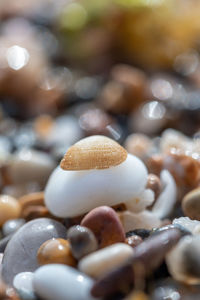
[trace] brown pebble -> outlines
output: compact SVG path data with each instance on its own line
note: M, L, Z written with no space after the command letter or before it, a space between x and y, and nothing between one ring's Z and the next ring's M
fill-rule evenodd
M38 218L49 217L51 217L51 215L46 207L41 205L36 205L38 206L29 206L24 209L22 213L22 217L28 221Z
M199 187L186 194L184 198L183 197L182 205L182 209L185 215L192 219L199 220L200 220L200 187Z
M137 235L133 235L131 236L127 238L126 238L125 242L129 245L134 248L135 247L141 243L143 241L141 237Z
M37 254L38 264L43 265L53 263L65 264L73 267L76 265L76 261L72 255L69 243L68 241L60 238L53 238L43 243L40 247Z
M125 233L123 227L117 214L111 207L106 206L102 206L94 209L89 212L83 219L81 223L81 225L87 227L92 230L96 237L100 248L103 248L112 244L125 241Z
M181 238L181 233L179 229L174 229L174 228L159 233L158 235L149 237L139 245L135 247L133 257L127 261L124 265L112 271L101 278L95 282L92 288L91 292L94 297L105 297L113 294L119 291L123 292L128 290L134 284L134 280L135 274L137 275L135 279L138 280L139 277L143 278L152 271L160 265L164 258L167 252L173 248Z
M154 192L155 196L155 200L158 197L161 191L161 182L159 177L154 174L149 174L148 176L146 188L149 189L150 189Z
M31 193L23 196L19 198L19 201L21 205L22 209L22 210L29 206L38 205L44 205L44 192L37 192L35 193Z
M130 134L125 141L125 149L127 149L128 153L130 153L142 159L146 159L146 158L152 147L152 140L145 135L141 134Z
M20 215L21 210L21 206L19 202L14 198L10 196L6 195L0 195L0 226L1 226L8 220L13 219L17 219Z

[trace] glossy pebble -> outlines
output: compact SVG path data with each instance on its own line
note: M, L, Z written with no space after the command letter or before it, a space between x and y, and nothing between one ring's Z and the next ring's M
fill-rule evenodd
M13 280L13 286L18 290L24 290L22 289L33 292L33 284L32 286L33 278L33 273L31 272L21 272L16 275Z
M69 240L73 256L77 259L79 259L84 256L96 250L97 250L98 246L97 240L94 234L89 228L82 226L76 225L78 226L73 226L68 230L67 235L68 240Z
M113 269L123 264L127 259L132 257L134 252L133 251L133 250L129 245L121 243L117 243L113 245L112 245L88 255L80 260L78 266L79 270L83 272L92 277L98 278L107 273Z
M34 288L37 294L43 299L53 300L57 299L62 300L95 300L90 294L90 290L92 286L93 280L85 275L74 269L70 267L62 265L54 264L46 265L41 267L35 272L33 282Z
M29 222L24 225L13 235L6 248L4 254L2 265L2 274L4 281L8 284L12 284L14 276L19 273L28 271L32 272L39 267L37 260L37 252L42 243L52 238L65 238L66 234L66 230L64 226L60 223L54 220L46 218L41 218Z
M53 172L47 184L45 191L45 202L48 209L53 215L61 217L72 217L84 214L96 207L104 205L110 206L129 201L141 194L145 188L147 181L147 170L143 162L136 157L129 154L126 160L117 166L106 169L100 170L74 171L65 171L58 167Z
M10 196L6 195L0 195L0 226L2 226L7 220L17 218L20 216L21 208L21 207L18 201L14 198Z
M43 243L40 247L38 251L37 258L40 265L55 263L65 264L71 266L75 266L76 262L71 252L70 246L68 241L63 239L57 238L58 239L53 238L53 239L47 241Z
M113 209L107 206L103 206L92 209L84 218L80 224L91 229L95 235L98 241L100 248L102 248L118 242L124 242L125 240L125 233L123 227L117 214Z
M15 232L23 225L25 224L25 220L24 219L18 218L19 219L14 219L6 221L3 226L2 229L4 236L6 236Z

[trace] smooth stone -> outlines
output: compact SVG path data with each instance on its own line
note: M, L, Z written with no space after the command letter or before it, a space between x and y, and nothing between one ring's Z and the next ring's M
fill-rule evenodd
M22 289L33 292L33 273L31 272L21 272L16 275L13 280L13 286L16 290L20 290Z
M18 219L14 219L6 221L3 226L2 229L4 236L10 235L11 234L17 231L21 226L25 224L25 220L20 218Z
M90 295L90 291L93 284L93 280L75 269L67 266L55 264L52 264L40 267L34 274L33 284L36 292L42 299L55 300L55 299L64 300L94 300L94 298Z
M47 240L54 238L66 238L66 230L64 226L60 223L54 220L46 218L39 218L31 221L22 226L13 236L7 245L4 254L2 265L2 274L4 281L8 284L12 285L13 279L16 274L29 271L32 272L36 270L39 266L37 260L37 252L40 246Z
M190 192L184 196L182 203L182 209L185 215L192 219L200 221L200 187L198 187Z
M73 226L68 230L67 235L68 240L69 240L73 256L77 259L79 259L88 254L92 252L97 250L98 246L97 240L93 232L88 228L83 226L77 225L78 226Z
M58 264L56 263L65 264L70 266L74 266L76 265L76 261L72 255L72 253L70 247L69 241L60 238L58 239L53 238L53 239L48 240L41 245L38 251L37 256L38 261L40 265L43 265L53 263Z
M79 261L78 267L81 271L90 276L96 278L98 278L104 275L110 271L120 266L128 259L132 257L134 252L133 248L128 245L124 243L116 243L116 244L106 247L93 253L86 256Z
M92 209L85 217L84 217L81 223L81 225L87 227L91 230L92 230L96 237L99 244L100 249L101 248L117 243L126 241L125 240L125 233L123 227L117 214L114 209L111 208L107 206L103 206Z
M42 184L45 184L49 176L55 167L55 163L49 155L41 151L39 151L31 149L26 149L24 148L14 153L9 165L8 170L9 175L14 184L19 184L34 181L38 182Z
M127 158L124 162L117 166L106 169L100 170L74 171L67 171L63 170L58 166L51 175L46 186L45 193L45 202L47 207L52 214L59 217L74 217L86 213L96 207L104 205L112 206L121 203L130 201L136 197L139 197L144 190L147 182L147 171L146 167L140 159L132 155L128 154Z

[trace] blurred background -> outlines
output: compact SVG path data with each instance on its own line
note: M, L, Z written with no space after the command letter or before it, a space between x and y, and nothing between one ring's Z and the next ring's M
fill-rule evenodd
M32 151L39 151L58 163L68 147L83 137L95 134L106 135L126 145L130 134L138 133L143 134L138 141L134 140L134 150L129 142L128 151L138 154L149 142L148 138L158 137L166 128L174 128L195 139L199 139L200 127L200 22L200 2L196 0L87 0L78 1L54 0L0 0L0 163L3 174L3 186L9 186L13 182L5 171L5 166L18 164L19 160L25 157L27 162L34 157ZM29 179L24 170L23 182L35 182L34 171ZM15 175L10 176L15 178L14 183L21 184L23 180L18 178L18 168ZM45 161L44 157L34 156L35 161ZM33 185L30 189L39 189ZM53 162L49 169L55 167Z

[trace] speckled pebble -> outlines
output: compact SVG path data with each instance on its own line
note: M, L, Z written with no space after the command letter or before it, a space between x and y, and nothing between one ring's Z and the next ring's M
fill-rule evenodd
M98 244L96 238L94 234L90 229L83 226L78 225L70 228L67 233L67 237L70 243L71 248L73 256L77 259L79 259L88 254L98 249Z
M17 231L21 226L25 224L25 220L20 218L16 219L14 219L6 221L3 226L2 229L4 236L10 235L11 234Z
M51 265L46 265L39 268L34 274L33 284L36 292L42 299L55 300L55 299L60 300L94 300L94 298L90 295L90 291L93 284L93 280L75 269L68 266L53 264L49 264Z
M120 242L124 242L125 240L125 233L123 227L117 214L113 209L107 206L102 206L94 209L89 212L83 219L81 223L81 225L87 227L91 229L95 235L98 241L100 248L101 248Z

